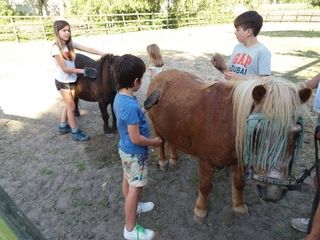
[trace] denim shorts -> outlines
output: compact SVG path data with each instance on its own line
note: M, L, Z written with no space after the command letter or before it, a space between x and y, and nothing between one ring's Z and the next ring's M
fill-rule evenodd
M119 149L119 154L121 159L123 171L128 180L129 185L131 186L138 187L142 187L146 185L147 184L148 170L148 154L128 154Z
M75 82L69 83L63 83L56 80L55 79L55 84L58 91L60 91L62 89L67 89L74 90L75 88Z

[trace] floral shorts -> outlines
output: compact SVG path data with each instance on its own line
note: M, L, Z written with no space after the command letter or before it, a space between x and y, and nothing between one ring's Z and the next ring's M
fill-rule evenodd
M119 149L119 154L121 159L123 171L128 180L129 185L131 186L138 187L142 187L146 185L147 184L148 168L148 154L128 154Z

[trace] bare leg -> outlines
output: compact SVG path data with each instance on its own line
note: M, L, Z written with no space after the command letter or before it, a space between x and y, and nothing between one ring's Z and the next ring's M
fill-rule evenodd
M242 214L244 213L248 213L248 209L244 202L243 195L243 191L245 186L245 182L243 172L238 166L238 165L231 167L233 168L232 183L232 195L233 207L234 211Z
M207 211L206 207L208 194L212 191L212 184L213 172L214 168L207 162L204 160L199 160L199 164L200 170L199 169L200 182L200 186L199 193L194 210L195 215L200 218L202 218L206 216L207 215Z
M128 190L125 199L125 216L126 228L128 231L132 231L134 228L136 224L137 208L138 203L139 199L142 189L142 187L134 187L129 185L128 188Z
M74 90L68 90L62 89L61 88L60 93L62 95L65 105L66 103L66 107L63 111L62 110L61 121L66 122L68 121L71 128L77 128L77 123L76 118L74 114L75 109L74 94Z

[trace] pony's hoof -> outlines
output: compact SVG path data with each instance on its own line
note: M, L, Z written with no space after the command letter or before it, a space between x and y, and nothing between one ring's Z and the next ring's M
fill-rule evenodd
M170 168L174 168L172 169L176 168L177 164L177 159L171 159L170 157L169 162Z
M193 218L195 222L199 224L203 224L206 223L206 218L204 217L199 217L195 215L197 214L193 214Z
M113 138L115 136L114 133L107 133L105 134L108 139Z
M168 160L160 160L159 162L159 166L160 170L165 171L167 171L169 167Z
M205 218L207 214L207 210L205 209L194 208L194 213L195 217L202 219L203 219Z
M249 216L248 208L245 204L243 205L233 207L233 209L236 214L243 215L247 215Z

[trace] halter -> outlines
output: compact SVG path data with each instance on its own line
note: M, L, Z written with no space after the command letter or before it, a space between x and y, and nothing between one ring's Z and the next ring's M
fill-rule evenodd
M270 170L273 168L279 169L279 166L284 156L286 148L289 131L291 129L281 130L275 121L269 121L264 113L253 113L248 116L247 122L246 137L244 147L244 160L245 166L251 166L255 165L263 169ZM294 163L299 159L300 151L303 142L304 128L304 122L302 117L300 116L297 121L302 130L296 140L293 153L288 166L288 176L284 179L280 179L273 177L264 176L254 173L253 168L251 167L247 167L246 174L246 179L253 180L264 183L269 184L287 187L288 190L297 190L301 189L301 184L291 184L292 178L292 171ZM271 138L275 139L274 143L270 143ZM258 160L253 164L255 158Z

